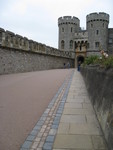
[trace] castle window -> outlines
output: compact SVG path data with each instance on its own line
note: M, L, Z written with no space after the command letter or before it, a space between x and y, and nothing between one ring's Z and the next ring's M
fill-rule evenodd
M71 31L72 33L73 29L71 26Z
M6 43L8 43L8 36L6 36Z
M77 48L77 44L75 40L75 50Z
M11 43L13 43L13 37L11 35Z
M71 39L70 44L70 49L73 49L73 41Z
M93 24L91 22L91 27L93 27Z
M91 47L90 46L88 42L87 44L87 48Z
M99 42L95 42L95 47L98 48L100 43Z
M62 28L62 32L64 32L64 28Z
M96 30L96 34L98 35L99 34L99 30Z
M20 46L22 46L22 40L20 38L19 41ZM17 38L16 40L16 44L18 44Z
M0 31L0 41L2 41L2 33Z
M80 43L80 52L82 49L82 45Z
M109 44L112 44L113 43L113 39L111 38L109 38Z
M62 39L61 44L61 49L64 49L65 43Z

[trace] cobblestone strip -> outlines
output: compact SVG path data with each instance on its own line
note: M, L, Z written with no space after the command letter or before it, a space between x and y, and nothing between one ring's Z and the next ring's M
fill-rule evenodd
M53 143L55 138L60 120L64 107L64 106L67 96L70 86L72 79L72 78L74 71L72 71L71 75L67 78L63 84L59 89L57 93L49 104L47 108L36 125L31 132L25 141L20 150L52 150Z

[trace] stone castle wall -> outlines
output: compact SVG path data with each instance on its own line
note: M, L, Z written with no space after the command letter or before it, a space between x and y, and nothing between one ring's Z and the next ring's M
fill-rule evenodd
M9 31L5 31L4 29L0 29L0 74L4 74L15 73L25 72L41 70L54 69L63 68L63 64L66 63L70 62L72 68L73 66L74 68L74 53L70 52L67 52L56 49L34 41L33 40L29 40L26 38L19 35L15 35L15 34Z
M29 52L24 51L22 50L7 48L0 47L0 74L20 73L24 72L28 72L41 70L58 69L63 68L63 64L66 63L70 62L71 67L74 67L74 59L72 59L64 57L52 55L39 53Z
M94 107L97 117L102 129L106 140L109 148L109 150L113 150L113 94L112 90L113 88L113 69L105 70L104 68L100 68L96 66L88 66L84 68L82 66L81 71L81 72L84 78L86 85L86 86L88 90L90 99Z

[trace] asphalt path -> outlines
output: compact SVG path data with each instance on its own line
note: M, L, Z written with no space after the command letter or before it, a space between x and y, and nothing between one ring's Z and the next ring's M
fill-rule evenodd
M17 74L3 75L0 76L0 150L19 150L24 141L35 125L47 107L49 103L52 99L68 75L71 73L72 69L59 69L57 70L53 70L43 71L24 73Z

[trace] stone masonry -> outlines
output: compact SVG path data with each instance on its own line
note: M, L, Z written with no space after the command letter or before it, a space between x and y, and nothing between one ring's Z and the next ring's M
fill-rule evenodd
M60 68L59 69L64 67L64 63L66 63L70 62L70 66L73 67L74 67L74 59L64 57L60 56L47 54L41 53L36 53L31 51L15 50L17 49L7 48L2 48L1 46L0 51L0 74L20 73L24 72L28 72L42 70L56 69Z
M78 62L81 61L81 64L84 60L84 58L90 55L100 55L100 50L103 50L110 54L109 55L113 54L113 28L110 28L108 27L109 23L109 14L102 12L98 12L100 13L92 13L86 16L86 30L82 29L80 26L80 22L79 18L75 17L67 16L60 17L58 20L59 35L58 40L59 49L66 51L75 52L75 66L77 66Z
M56 69L60 68L59 69L64 67L64 63L66 64L70 63L70 67L74 67L74 63L75 53L71 52L62 51L52 47L47 46L41 43L36 42L32 40L30 40L26 38L9 31L5 31L4 29L0 28L0 74L18 73L25 72L41 70Z

